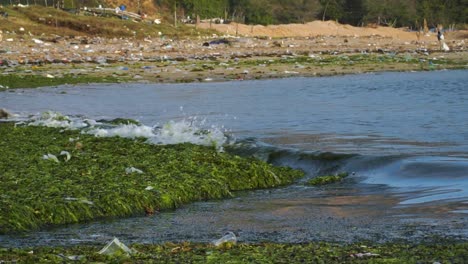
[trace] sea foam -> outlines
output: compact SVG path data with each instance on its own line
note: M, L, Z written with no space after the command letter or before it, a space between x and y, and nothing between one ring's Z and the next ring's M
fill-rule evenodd
M223 150L222 146L227 142L227 137L221 129L213 125L209 128L204 128L206 125L206 120L196 122L196 117L190 120L186 119L178 121L170 121L161 126L156 126L152 127L147 125L127 124L114 125L103 122L103 123L94 120L68 116L55 112L49 111L44 113L31 119L27 124L33 126L43 126L76 130L80 129L83 134L89 134L98 137L112 137L117 136L127 138L146 138L148 143L161 145L187 143L208 146L213 146L219 151Z

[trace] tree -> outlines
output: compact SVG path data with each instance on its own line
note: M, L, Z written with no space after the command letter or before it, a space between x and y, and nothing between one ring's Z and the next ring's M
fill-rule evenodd
M380 1L366 0L364 3L365 11L365 15L362 22L369 23L374 23L380 25L393 26L397 26L399 27L412 25L418 21L415 8L416 4L415 1L393 0L384 0Z
M344 5L344 0L320 0L321 10L322 16L322 20L338 20L342 18L344 14L343 3Z
M343 23L355 25L362 25L363 20L365 12L363 2L363 0L345 0L343 4L344 8L343 17L341 21Z

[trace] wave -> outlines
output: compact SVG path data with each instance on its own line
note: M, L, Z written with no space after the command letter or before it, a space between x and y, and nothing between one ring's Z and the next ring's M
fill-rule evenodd
M162 125L149 126L141 124L137 121L133 120L119 119L117 123L110 120L96 120L79 117L67 116L57 112L48 111L39 115L33 116L27 119L16 116L17 120L23 119L18 124L22 123L32 126L42 126L69 129L79 129L85 134L89 134L98 137L110 137L117 136L127 138L146 138L148 143L161 145L185 143L189 143L214 147L219 151L223 151L223 145L227 144L228 138L222 130L223 129L213 125L208 128L203 127L204 121L197 121L195 118L191 119L185 119L178 121L170 121Z
M406 154L394 155L371 155L323 152L304 151L279 147L261 142L254 138L240 140L226 148L227 151L240 155L255 157L276 165L287 166L301 169L307 173L300 183L318 176L336 174L342 172L350 173L348 182L358 185L384 185L392 194L399 193L402 197L401 205L405 205L446 201L468 202L468 158L462 157L440 156L426 156Z
M31 117L23 118L22 122L30 125L56 127L67 129L79 129L84 133L100 137L118 136L128 138L146 138L149 144L168 144L189 143L215 147L219 151L226 151L237 155L254 157L276 165L287 166L303 170L307 174L299 183L317 176L336 174L342 172L347 172L351 174L350 178L356 184L384 185L399 193L416 191L419 193L408 196L401 204L425 203L443 200L456 200L468 202L468 158L462 157L438 156L427 156L406 154L394 155L373 155L309 151L280 147L263 142L255 138L236 139L232 134L228 134L223 128L215 125L207 125L206 119L199 121L195 118L187 118L177 121L170 121L162 125L149 126L141 124L136 121L122 119L117 123L107 120L94 120L81 117L65 116L59 113L50 111ZM17 115L17 121L22 118Z

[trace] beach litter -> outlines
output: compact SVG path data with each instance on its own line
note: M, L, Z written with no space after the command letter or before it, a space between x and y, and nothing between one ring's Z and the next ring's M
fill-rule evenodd
M351 254L351 257L359 258L372 257L377 257L381 255L373 253L367 252L364 253L361 253Z
M103 248L98 252L98 254L105 255L110 255L121 254L123 253L129 255L130 255L136 252L135 251L127 247L126 245L119 241L119 239L114 237L114 239L110 242Z
M45 160L51 160L57 162L55 163L59 163L59 162L58 158L54 155L49 153L50 154L43 155L42 159L43 158Z
M141 174L143 173L143 171L139 169L132 167L127 168L125 170L126 174L136 173Z
M84 259L86 257L82 255L65 256L64 254L58 254L57 256L62 258L64 261L64 262L68 260L75 261L80 261Z
M65 162L68 162L71 158L71 154L67 151L61 151L60 154L60 156L64 155L66 156L65 158Z
M235 234L233 232L229 231L230 232L225 233L225 235L219 239L212 242L213 245L217 247L221 246L222 245L227 243L236 244L237 242L237 238Z

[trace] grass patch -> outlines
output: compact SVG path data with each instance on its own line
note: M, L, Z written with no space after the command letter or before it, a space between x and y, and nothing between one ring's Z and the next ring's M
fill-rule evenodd
M9 74L7 75L0 75L0 85L4 87L0 89L1 90L5 90L7 86L9 89L22 88L32 88L50 86L54 86L66 84L96 83L115 83L122 82L122 78L118 78L110 76L103 77L88 75L80 75L66 74L62 76L53 78L49 78L45 76L39 75L25 75Z
M101 255L97 253L103 246L78 246L62 248L54 248L48 247L17 249L0 249L0 261L24 263L65 263L64 258L75 256L78 260L73 263L88 263L92 262L109 263L405 263L409 264L424 263L464 263L468 256L468 243L445 242L447 243L440 243L413 245L403 243L374 245L362 244L340 245L325 243L291 244L241 244L226 248L217 248L212 245L188 243L175 244L169 243L161 245L134 245L133 248L139 252L131 256L122 255L110 256Z
M0 23L0 30L12 32L17 31L20 27L24 27L26 33L30 32L35 35L52 35L56 34L62 36L87 36L116 37L120 38L122 37L142 39L146 37L159 37L158 32L162 32L164 36L173 38L182 37L194 37L211 35L214 31L210 30L197 29L181 24L177 28L169 24L165 23L158 25L147 22L149 21L136 23L130 20L124 20L114 17L101 17L89 16L82 14L74 14L50 7L36 6L32 6L25 8L7 6L2 9L10 14L8 19L2 19L7 22Z
M198 200L215 199L232 196L233 191L273 187L292 183L295 179L303 176L303 172L283 167L276 167L252 158L245 158L225 153L219 153L213 148L189 144L169 145L158 146L144 143L142 139L133 140L116 137L108 138L99 138L81 133L76 130L66 130L54 128L29 126L16 126L12 123L0 123L0 134L3 138L0 142L0 205L0 233L26 231L46 226L82 222L105 217L121 217L142 214L151 214L160 210L176 208L184 204ZM44 155L53 154L58 158L44 159ZM63 151L68 152L71 156L59 154Z
M349 174L345 172L335 175L331 175L323 176L316 177L308 181L307 184L312 186L323 185L339 182L341 182L344 178L348 176Z

